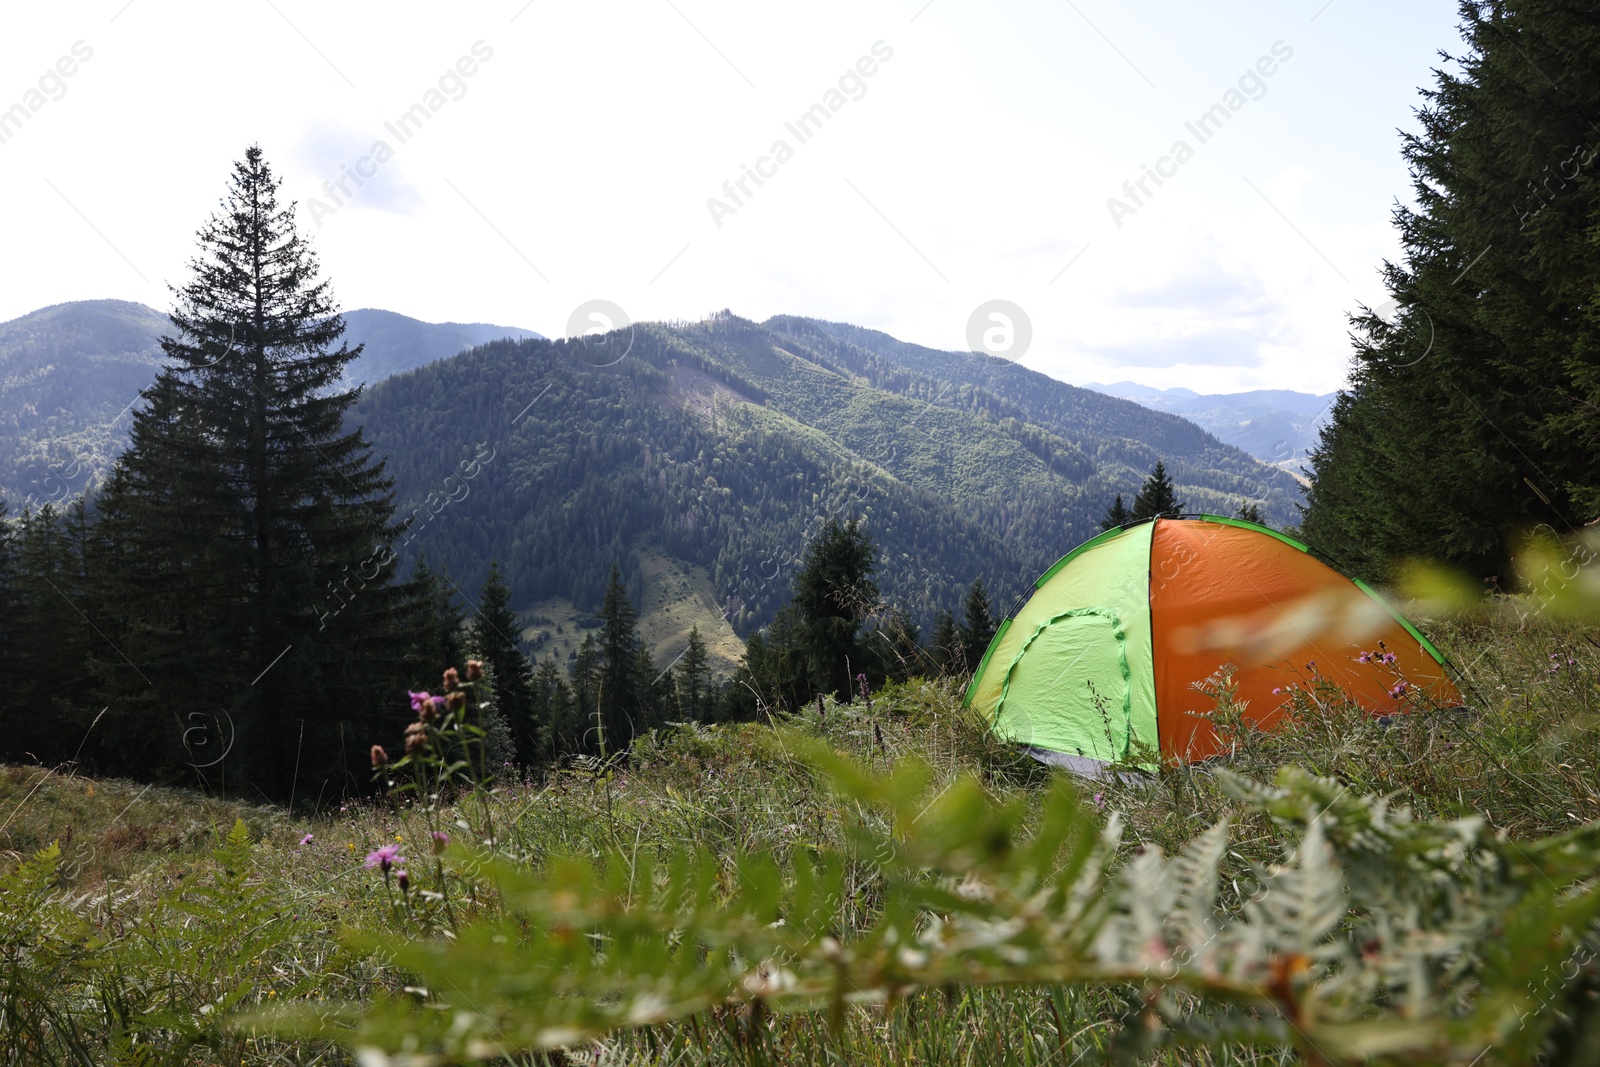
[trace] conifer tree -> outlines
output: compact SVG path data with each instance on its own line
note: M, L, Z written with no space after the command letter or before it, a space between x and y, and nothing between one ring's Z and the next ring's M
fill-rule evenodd
M1259 506L1253 502L1247 502L1238 509L1237 517L1242 520L1252 522L1258 525L1265 525L1265 520Z
M423 662L447 666L461 666L467 657L464 640L467 635L464 614L454 595L446 574L430 567L425 553L419 557L410 582L417 619L417 636L419 655Z
M1129 516L1131 521L1141 521L1154 518L1177 518L1183 514L1185 505L1177 501L1175 487L1164 468L1164 463L1158 460L1153 470L1135 497Z
M1380 578L1403 556L1426 556L1484 575L1504 575L1518 537L1541 523L1563 533L1600 514L1600 319L1593 312L1600 275L1600 246L1592 239L1600 220L1600 82L1600 24L1582 4L1466 2L1459 7L1465 52L1439 69L1417 112L1421 131L1402 138L1416 204L1393 211L1404 255L1382 269L1394 312L1353 315L1355 350L1350 387L1337 401L1311 458L1314 481L1301 531L1311 543L1370 578Z
M1105 518L1101 521L1101 530L1108 530L1120 527L1131 520L1131 514L1124 505L1122 495L1118 494L1115 499Z
M879 624L873 634L873 647L878 653L879 665L877 673L893 681L901 681L928 672L928 653L920 646L920 628L908 611L897 604Z
M676 668L676 679L680 705L679 713L686 721L704 721L708 716L709 704L708 695L710 674L706 647L696 623L691 629L686 649Z
M560 674L558 666L552 656L546 656L533 673L530 683L533 714L539 726L539 736L544 740L544 750L540 755L555 758L581 751L584 725L578 720L571 690Z
M636 631L637 611L622 582L620 566L614 564L610 570L601 611L601 683L602 718L605 724L608 748L613 752L625 749L637 733L651 726L651 664Z
M480 592L478 607L469 627L471 647L493 671L495 704L510 733L516 761L524 766L532 766L541 747L526 674L528 663L519 646L520 627L510 605L511 589L496 561L491 561L488 574Z
M842 522L834 516L806 549L802 566L793 578L793 601L801 627L801 647L806 659L808 680L814 691L831 692L840 700L849 700L855 687L851 674L866 669L867 659L861 646L859 630L880 596L872 576L876 566L870 537L859 519ZM809 694L800 694L797 699L809 699Z
M981 580L976 578L969 588L963 603L963 620L958 632L966 672L976 672L995 634L996 622L993 616L991 602Z
M615 751L615 742L605 729L603 719L596 714L598 700L603 699L602 686L603 658L594 631L586 633L574 659L570 674L573 693L575 717L581 728L579 752L599 753L603 740L606 752Z
M367 777L354 758L389 717L378 708L393 701L415 663L401 588L393 583L391 483L359 430L344 423L359 393L341 386L342 371L360 352L339 342L345 326L312 250L296 230L293 205L278 201L279 182L256 145L235 166L222 205L201 227L189 281L173 290L172 332L161 340L167 362L134 413L130 446L119 460L102 502L107 534L119 540L115 586L123 648L145 682L126 685L126 672L114 674L107 695L124 736L185 728L191 716L227 719L231 781L276 797L344 770ZM338 766L340 750L352 757L348 768Z

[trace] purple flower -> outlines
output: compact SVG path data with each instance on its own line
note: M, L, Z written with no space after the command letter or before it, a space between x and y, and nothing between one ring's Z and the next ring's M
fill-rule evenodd
M404 893L408 891L410 883L408 873L405 869L400 869L396 874L396 879L400 889Z
M1385 652L1381 657L1381 661L1385 664L1392 665L1397 662L1397 655L1391 652Z
M300 840L299 845L303 847L312 843L314 835L312 833L308 833Z
M408 691L411 709L415 713L421 714L425 704L431 704L433 699L427 691Z
M1403 697L1408 688L1408 683L1403 680L1398 682L1395 686L1387 691L1392 698L1399 699Z
M373 851L366 856L365 865L366 869L381 869L386 877L395 863L405 863L405 858L398 855L401 849L400 844L388 844Z
M1272 695L1279 695L1283 693L1283 687L1276 687L1272 689Z
M1374 658L1372 652L1362 651L1358 657L1358 662L1363 663L1363 664L1372 662L1373 658Z
M1093 801L1097 808L1103 808L1105 805L1103 793L1098 792L1093 796Z
M443 853L447 847L449 842L449 835L442 831L435 831L431 833L433 853L437 855Z

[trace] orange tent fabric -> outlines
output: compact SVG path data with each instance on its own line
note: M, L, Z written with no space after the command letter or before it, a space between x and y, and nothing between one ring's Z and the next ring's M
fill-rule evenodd
M1330 680L1378 715L1401 712L1407 698L1391 691L1400 681L1422 687L1439 702L1459 703L1460 697L1430 646L1383 601L1294 544L1254 529L1206 521L1156 520L1151 549L1150 595L1155 683L1162 755L1194 760L1218 753L1221 744L1208 721L1190 712L1210 709L1210 702L1192 688L1227 662L1234 664L1238 698L1248 704L1244 717L1267 729L1283 718L1284 688L1319 676ZM1361 653L1380 656L1386 651L1396 657L1394 665L1360 661Z

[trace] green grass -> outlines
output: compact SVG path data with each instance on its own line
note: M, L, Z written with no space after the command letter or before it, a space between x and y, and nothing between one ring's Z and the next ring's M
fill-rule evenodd
M335 1047L228 1030L218 1022L228 1011L295 1001L365 1000L398 992L409 981L376 952L341 947L340 932L359 929L382 940L440 929L439 915L400 897L362 858L380 844L400 843L420 889L428 887L427 819L417 809L389 801L361 801L312 817L190 792L24 767L0 768L0 871L56 841L62 855L48 924L89 977L52 984L13 894L0 896L0 962L7 967L0 1007L30 993L80 1025L42 1024L65 1051L50 1060L41 1042L0 1027L0 1062L346 1063ZM1523 620L1511 601L1497 601L1470 614L1431 622L1431 634L1467 669L1472 713L1428 708L1383 726L1311 685L1300 699L1304 713L1272 735L1238 729L1232 768L1264 782L1285 763L1338 779L1356 793L1386 794L1428 819L1475 813L1518 839L1558 833L1600 819L1600 651L1595 632L1534 615ZM460 842L494 837L497 852L536 868L551 855L654 854L692 843L726 858L729 878L738 854L768 853L782 865L801 852L847 847L852 826L881 817L830 792L785 748L788 735L764 723L664 731L639 742L628 764L607 775L570 767L539 782L501 782L484 808L468 801L435 817ZM850 1008L836 1032L824 1013L772 1017L732 1009L621 1034L574 1052L572 1062L675 1063L1067 1065L1106 1056L1115 1035L1109 1020L1126 1009L1114 992L1026 987L922 991L894 1006ZM959 682L912 681L874 695L873 704L805 708L790 724L886 774L910 756L928 763L938 789L972 773L995 802L1041 803L1055 775L997 741L959 705ZM1153 785L1092 784L1097 811L1125 817L1124 850L1152 844L1170 853L1224 816L1236 822L1225 880L1278 857L1283 840L1265 818L1226 796L1207 767L1165 767ZM204 926L220 919L206 892L239 895L274 935L247 954ZM1278 1062L1219 1044L1183 1054L1181 1063ZM456 924L497 908L487 884L450 901ZM847 902L847 924L859 929L870 921L878 898L864 876ZM214 859L238 819L254 842L247 862ZM170 1025L140 1029L159 1007ZM225 889L235 874L248 889Z

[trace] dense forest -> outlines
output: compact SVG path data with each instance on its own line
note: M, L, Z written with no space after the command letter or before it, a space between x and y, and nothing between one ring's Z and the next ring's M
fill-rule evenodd
M1580 4L1463 5L1466 53L1439 73L1418 114L1422 131L1403 140L1416 204L1394 209L1405 255L1383 271L1397 311L1392 317L1366 312L1353 318L1355 350L1350 389L1340 396L1313 460L1315 479L1302 531L1311 543L1369 575L1385 575L1407 557L1428 557L1513 588L1510 560L1531 536L1565 537L1600 514L1600 320L1596 313L1600 268L1600 125L1600 88L1593 75L1600 25Z

